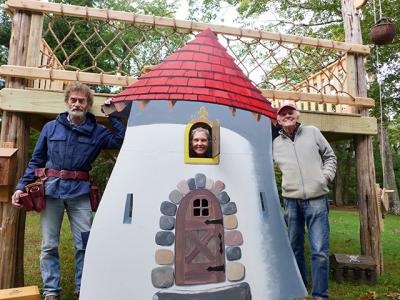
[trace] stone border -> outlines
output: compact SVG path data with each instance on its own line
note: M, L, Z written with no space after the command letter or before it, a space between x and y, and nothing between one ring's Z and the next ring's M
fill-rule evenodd
M175 242L176 213L181 202L185 195L197 189L206 189L213 193L218 199L220 204L223 215L226 269L225 269L227 281L234 282L242 281L245 277L245 267L242 263L238 262L242 256L242 252L240 247L243 243L243 238L242 233L238 230L237 209L236 203L231 200L229 195L225 190L225 183L219 180L215 181L201 173L197 173L194 177L178 182L177 189L172 190L169 195L169 201L163 201L160 205L161 216L159 222L159 226L161 230L156 233L155 238L156 245L164 247L167 246L172 246ZM174 251L163 248L158 248L155 254L155 261L158 266L152 270L151 278L154 287L159 288L168 288L174 285L175 280L174 273Z

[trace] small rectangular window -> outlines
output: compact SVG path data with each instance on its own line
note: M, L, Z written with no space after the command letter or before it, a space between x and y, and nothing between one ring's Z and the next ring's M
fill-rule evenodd
M125 207L124 211L123 224L130 224L132 223L133 207L133 195L132 193L128 193L126 199Z

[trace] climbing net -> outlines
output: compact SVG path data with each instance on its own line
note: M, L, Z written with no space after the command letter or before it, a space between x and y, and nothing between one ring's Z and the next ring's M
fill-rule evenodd
M51 51L43 51L42 67L114 75L139 77L144 66L158 64L167 56L193 39L196 33L189 28L185 29L158 27L155 23L151 25L136 24L134 17L131 22L92 19L48 14L45 17L43 36ZM274 90L295 91L333 95L344 95L347 76L345 61L346 52L340 50L283 41L275 41L259 38L253 38L223 34L218 34L220 42L234 59L236 63L258 88Z

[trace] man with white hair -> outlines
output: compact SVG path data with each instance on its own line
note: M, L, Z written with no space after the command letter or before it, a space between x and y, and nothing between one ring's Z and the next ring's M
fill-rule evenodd
M295 105L289 103L281 106L277 112L277 121L280 127L279 135L273 140L273 157L282 172L282 194L285 205L285 217L288 227L289 239L301 274L306 287L308 283L306 263L304 249L305 226L307 226L311 253L312 298L316 300L329 299L328 289L329 267L329 222L328 218L329 208L327 193L329 192L328 185L334 178L336 170L336 157L331 147L319 130L313 126L304 126L299 123L299 113Z

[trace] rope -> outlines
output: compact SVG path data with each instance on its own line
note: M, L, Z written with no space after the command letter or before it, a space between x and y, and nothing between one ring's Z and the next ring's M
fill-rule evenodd
M385 172L385 164L384 143L384 135L383 128L384 130L383 119L383 108L382 93L381 82L379 77L380 73L380 68L379 49L376 45L375 47L376 55L376 67L377 79L379 95L380 111L380 129L381 133L380 142L381 159L382 171L382 175L383 187L386 187ZM376 9L376 5L375 0L373 0L373 7L374 19L375 25L377 22ZM379 0L379 6L380 20L382 17L382 11L381 0Z

